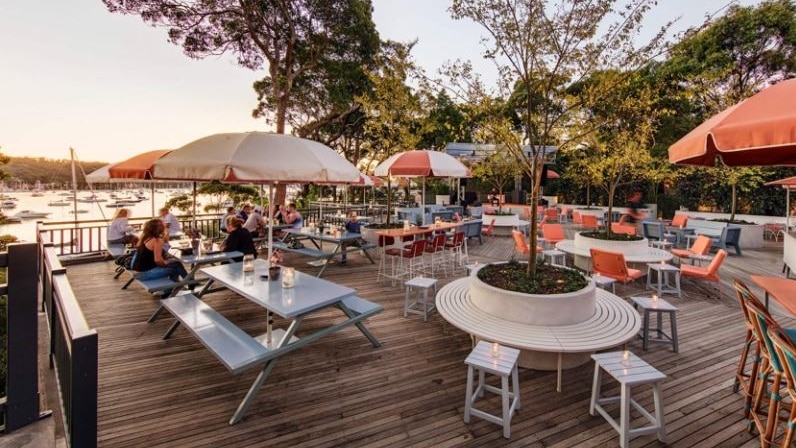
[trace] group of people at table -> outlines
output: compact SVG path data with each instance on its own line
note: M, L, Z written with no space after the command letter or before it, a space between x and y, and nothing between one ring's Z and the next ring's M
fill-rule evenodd
M146 221L139 232L129 224L130 210L125 208L118 209L107 229L107 243L112 244L122 244L134 247L136 251L131 268L136 272L135 277L141 280L148 280L165 277L176 283L187 276L187 271L179 260L168 255L169 239L182 234L181 224L167 206L159 210L159 217ZM246 255L256 255L257 251L253 239L263 235L264 230L268 225L268 219L262 216L262 208L246 204L238 211L233 207L228 207L227 212L221 219L220 231L227 235L218 247L223 252L240 252ZM286 207L279 205L273 214L274 221L282 225L287 225L294 229L303 228L304 219L293 202ZM347 232L360 233L360 225L355 212L351 212L345 225ZM346 264L346 245L342 246L341 263Z

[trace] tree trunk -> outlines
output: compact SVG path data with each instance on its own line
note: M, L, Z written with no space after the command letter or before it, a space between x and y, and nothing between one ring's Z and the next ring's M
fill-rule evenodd
M533 278L536 273L536 264L537 256L536 252L537 248L537 240L536 236L537 232L537 220L538 206L537 208L539 189L541 182L541 175L542 168L541 164L537 165L534 160L532 177L533 182L531 190L531 214L529 236L529 247L527 276Z
M735 216L737 199L737 183L733 183L732 186L732 193L731 210L731 214L730 221L734 221L735 220Z
M616 186L611 186L609 190L608 206L607 211L607 216L605 222L605 230L609 240L612 233L611 225L612 221L612 213L614 197Z

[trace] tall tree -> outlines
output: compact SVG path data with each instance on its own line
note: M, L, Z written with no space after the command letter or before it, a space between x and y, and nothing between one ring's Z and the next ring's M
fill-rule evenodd
M533 183L531 196L534 203L538 200L543 163L548 145L566 146L579 144L582 136L569 134L565 129L584 104L593 101L606 92L588 90L595 98L573 97L567 91L570 85L578 83L594 71L614 67L622 67L628 74L647 63L662 41L663 30L648 44L638 49L634 48L633 42L645 14L655 2L651 0L630 0L615 8L616 0L586 2L575 0L453 0L451 11L455 19L470 19L482 26L487 32L485 57L493 59L498 68L500 89L506 94L512 93L516 101L515 113L519 129L503 128L494 138L506 137L507 141L495 140L511 151ZM532 237L527 274L535 276L536 260L536 242ZM457 73L458 79L471 79L466 69ZM466 89L471 96L477 83L467 82ZM531 235L536 234L536 220L531 218ZM535 218L536 206L531 208Z

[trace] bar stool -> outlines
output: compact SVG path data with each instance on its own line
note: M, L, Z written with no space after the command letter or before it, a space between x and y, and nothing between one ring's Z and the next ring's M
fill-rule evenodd
M517 364L519 355L519 350L484 341L479 342L464 362L468 365L466 398L464 413L464 422L469 423L471 415L503 426L503 438L510 438L510 421L516 410L520 408L520 401ZM502 401L502 413L500 417L475 408L473 405L478 398L483 396L484 390L501 395ZM500 388L485 384L485 373L500 376L502 384ZM477 388L473 391L474 371L478 371L478 381ZM510 390L509 375L513 384L513 391Z
M677 331L676 316L678 308L657 296L650 297L631 297L634 307L642 310L643 325L640 331L640 336L643 342L643 349L647 351L649 342L656 342L671 343L673 347L673 352L679 352L679 347ZM657 317L657 324L654 330L658 335L654 338L650 338L649 334L650 330L650 312L656 313ZM662 329L662 318L663 313L669 314L670 324L670 334L666 334Z
M406 290L405 295L404 317L407 317L407 313L423 315L424 321L427 321L428 313L437 308L434 299L436 296L436 288L437 280L433 278L420 276L411 279L405 283ZM412 296L413 288L416 290L415 293L419 293L419 289L423 291L421 304L419 296L415 296L413 302L410 304L410 296ZM431 304L428 300L428 292L433 288L434 293ZM417 307L422 306L422 308Z
M625 448L629 446L629 441L631 437L648 434L656 434L659 441L666 443L666 434L663 416L663 406L661 390L661 383L667 377L634 354L627 351L595 354L591 356L595 363L595 367L589 413L594 416L598 413L604 417L607 421L620 434L620 447ZM653 390L654 408L654 416L631 397L631 386L651 385ZM602 371L604 371L620 383L620 396L600 397L602 382ZM650 425L630 429L630 410L631 406L648 420ZM605 403L620 402L620 419L618 423L603 407Z

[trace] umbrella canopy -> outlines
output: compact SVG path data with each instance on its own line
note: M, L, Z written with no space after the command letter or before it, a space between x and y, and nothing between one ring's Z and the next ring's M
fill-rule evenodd
M669 160L673 163L691 165L714 166L716 156L720 156L726 166L781 166L796 165L796 109L791 105L796 99L796 78L778 83L731 107L704 122L681 139L669 147Z
M547 172L547 178L549 179L560 178L560 174L555 171L548 169Z
M114 164L108 164L90 173L85 175L85 179L87 183L108 183L113 181L109 173L109 168Z
M397 154L392 156L377 166L373 173L377 176L384 177L388 176L405 177L472 177L469 169L457 159L443 152L423 150L414 150Z
M199 139L173 151L156 162L153 173L155 178L176 180L207 181L217 180L232 182L265 183L275 182L284 183L331 182L352 183L358 179L359 171L352 164L329 147L317 142L288 135L259 132L217 134Z
M112 165L109 168L109 174L111 179L153 179L152 169L155 163L162 157L170 153L173 150L155 150L142 153Z
M380 187L383 185L383 181L379 178L374 176L370 176L361 172L358 180L352 184L353 186L366 187Z

